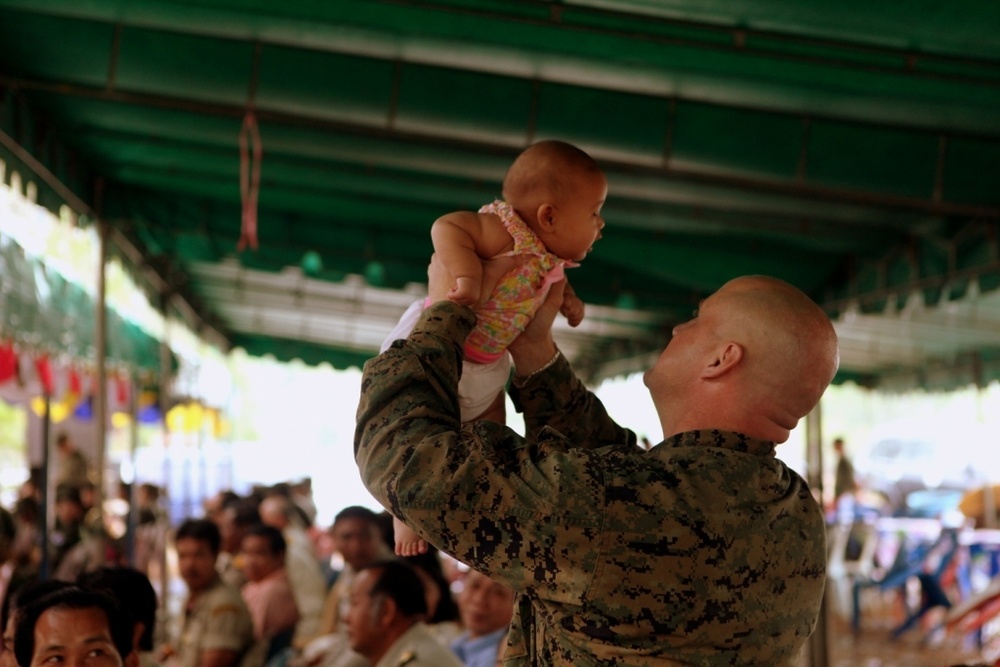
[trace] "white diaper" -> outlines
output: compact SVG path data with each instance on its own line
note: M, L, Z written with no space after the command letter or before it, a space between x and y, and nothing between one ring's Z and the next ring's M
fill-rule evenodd
M495 361L485 364L464 361L462 375L458 385L461 416L462 422L466 422L479 416L490 406L498 394L504 390L510 373L511 365L510 356L505 352L503 356Z
M381 345L380 352L385 352L395 340L407 339L424 308L424 300L422 299L411 304L400 318L398 322Z
M504 390L510 373L511 365L509 354L505 353L499 360L485 364L464 361L458 388L461 418L462 422L471 420L483 413L492 403L498 394ZM419 300L409 306L383 343L379 352L384 352L396 340L404 339L408 337L424 309L424 300Z

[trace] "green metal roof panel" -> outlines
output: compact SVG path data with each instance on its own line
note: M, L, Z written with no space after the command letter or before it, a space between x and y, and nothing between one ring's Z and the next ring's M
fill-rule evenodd
M498 195L504 171L520 148L533 139L557 136L592 151L609 176L606 236L572 277L582 298L597 307L620 303L654 314L663 331L717 284L742 271L786 276L841 313L854 298L868 311L911 289L946 293L978 276L988 285L994 273L1000 190L996 179L1000 137L1000 39L995 28L998 10L991 3L919 1L915 9L880 0L831 4L720 0L568 0L314 1L203 0L179 4L170 0L0 0L0 62L0 129L34 154L138 245L145 260L202 310L228 312L204 266L255 268L284 286L297 266L332 289L366 275L394 290L425 279L431 221L449 211L475 208ZM258 251L235 252L241 221L238 136L248 107L257 114L263 144ZM256 319L212 319L230 339L256 332L226 329L226 321L252 328ZM631 349L622 339L593 343L593 354ZM49 207L59 205L56 189L42 187L38 198ZM8 168L34 168L13 156Z
M92 147L99 148L104 137L127 136L154 140L165 146L176 141L185 142L190 141L224 147L236 147L242 119L215 115L206 115L193 111L155 107L82 97L68 97L52 92L43 92L34 97L37 107L66 130L74 145L82 141L89 141Z
M264 108L297 113L302 113L321 118L386 122L389 114L395 66L390 60L350 56L337 53L319 52L282 46L266 45L261 48L256 104Z
M506 138L516 144L523 141L525 128L531 112L531 83L527 81L477 72L465 72L455 69L409 65L401 68L397 103L393 109L395 116L392 122L404 127L420 128L429 124L446 127L457 136L461 136L465 128L471 125L479 132L484 128L502 141ZM441 104L442 99L449 99L449 104Z
M801 118L735 109L712 105L680 102L676 105L674 133L671 155L673 159L694 165L711 164L736 172L765 174L771 176L790 179L795 177L803 145L804 124Z
M943 181L942 196L950 200L990 206L1000 205L1000 141L975 140L960 138L949 138L947 142Z
M669 105L667 99L615 91L553 84L547 84L539 90L535 138L559 137L578 144L587 149L629 153L636 156L647 157L657 162L665 146Z
M789 2L782 0L757 0L751 3L740 0L712 0L693 2L682 0L601 0L600 6L639 15L700 21L721 26L741 27L778 32L789 36L815 37L852 42L859 45L874 45L946 54L957 53L986 58L995 57L1000 50L1000 40L993 28L1000 23L1000 9L994 3L983 3L976 0L958 0L943 3L932 0L918 0L908 3L904 12L895 2L873 2L869 0L844 0L833 5L821 3ZM582 0L572 4L593 5L589 0ZM951 30L942 30L941 26L949 26Z
M808 164L808 180L845 187L858 187L891 194L914 197L929 197L933 191L938 149L938 137L889 128L861 127L817 121L810 126Z
M27 13L15 12L8 15L0 14L0 43L3 49L6 69L15 76L60 80L89 85L103 85L109 73L110 59L107 48L113 43L114 29L110 25L89 21L77 21ZM44 57L40 57L38 50L42 44L47 45ZM59 40L52 40L52 36L60 36Z
M247 43L135 28L123 29L114 84L116 88L139 92L188 97L196 99L235 104L245 104L249 94L253 46ZM191 75L196 71L197 77Z

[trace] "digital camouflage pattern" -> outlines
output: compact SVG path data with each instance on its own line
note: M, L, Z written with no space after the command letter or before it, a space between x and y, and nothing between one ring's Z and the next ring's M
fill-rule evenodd
M678 434L647 452L637 448L635 435L615 424L562 358L511 394L525 418L526 439L501 425L484 422L460 426L456 391L463 339L475 322L471 310L444 301L428 307L411 335L365 365L354 450L365 485L382 504L437 547L519 592L504 665L792 665L818 617L825 579L825 530L822 514L803 480L774 457L774 445L733 433L706 431Z

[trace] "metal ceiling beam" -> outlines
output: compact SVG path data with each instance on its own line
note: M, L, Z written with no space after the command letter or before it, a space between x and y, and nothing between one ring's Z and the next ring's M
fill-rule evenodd
M969 317L959 317L949 320L947 314L930 312L908 319L883 315L868 315L837 319L838 334L865 345L888 345L901 348L911 347L931 351L949 349L973 349L985 347L1000 347L1000 319L978 321Z
M422 0L381 0L386 3L456 14L473 15L489 21L503 21L575 31L581 35L600 35L617 37L625 40L694 48L745 57L758 57L797 63L805 63L849 70L878 73L922 79L950 81L993 87L1000 86L1000 60L928 53L914 50L798 35L739 26L725 26L675 17L667 18L646 13L625 12L607 8L572 4L572 10L593 17L585 23L571 24L552 15L546 20L465 8ZM728 36L727 43L663 36L644 31L602 28L598 25L601 19L638 19L647 24L685 27ZM921 59L936 60L982 68L996 68L996 78L959 75L919 69L915 66ZM755 37L795 44L843 51L843 57L808 55L799 52L789 53L751 45ZM896 66L868 64L859 61L857 55L888 56L899 60ZM560 8L570 9L570 2L561 7L547 0L522 0L522 4L531 4L553 10Z
M933 360L914 368L900 367L880 370L875 378L871 378L871 386L884 392L889 391L902 392L911 391L914 386L934 389L961 387L971 385L983 388L987 385L983 377L997 378L1000 374L1000 361L994 360L984 363L978 354L968 353L951 360Z
M201 7L199 11L179 13L175 7L103 13L98 6L82 7L76 2L49 1L44 7L25 7L18 1L0 0L0 8L5 4L23 11L71 19L79 18L189 35L378 59L394 63L462 70L510 77L693 101L735 109L767 112L898 129L946 131L955 136L998 138L991 125L976 125L982 132L966 132L956 118L967 111L963 107L905 118L898 114L870 113L877 105L870 96L851 107L850 113L829 114L830 105L818 101L816 93L780 108L772 105L775 96L749 95L724 77L686 73L683 93L678 90L677 74L661 63L617 65L602 60L526 49L521 45L496 45L468 39L443 39L430 35L410 35L387 32L376 25L355 25L355 21L306 23L273 13L252 14ZM922 73L912 65L930 54L883 46L872 46L734 27L705 24L697 28L731 35L730 45L719 44L716 38L705 44L644 33L607 34L621 38L624 43L650 41L671 45L731 50L741 56L780 59L794 65L815 61L817 65L863 68L857 61L857 54L869 51L881 57L899 57L900 67L866 69L891 76L924 76L979 86L1000 88L1000 60L939 56L953 66L962 64L996 70L997 77L965 80L961 75L946 75L933 69ZM746 37L758 34L767 39L812 44L828 49L838 44L850 55L841 61L794 52L772 54L746 47ZM425 6L441 13L461 11L483 15L484 20L534 23L563 31L600 32L604 29L586 22L570 25L483 10L456 10L441 3L402 2L406 5ZM575 7L573 12L587 12L638 19L630 13ZM844 96L821 96L843 107ZM919 100L924 91L914 90L908 96ZM979 116L971 113L964 118L966 126ZM266 14L269 20L265 25L255 18ZM676 21L680 25L698 26L697 22ZM552 7L548 0L536 4L542 7ZM645 25L648 17L639 17L638 25ZM801 87L801 81L789 89Z
M628 225L640 229L677 229L690 232L695 227L670 224L671 220L679 222L672 212L669 219L648 220L650 215L665 215L642 210L642 206L628 200L649 201L688 208L699 225L710 224L715 217L737 215L752 218L746 222L725 218L725 226L757 231L770 228L783 234L829 238L857 232L869 234L878 229L899 233L911 232L914 219L896 220L858 206L826 207L819 209L796 202L771 199L728 201L718 191L691 187L664 187L662 177L620 179L612 172L609 177L613 199L618 202L617 210L631 210L648 222ZM408 160L397 155L388 157L384 168L370 166L370 152L344 151L323 148L322 155L300 155L269 143L267 162L307 168L334 176L352 172L343 163L353 164L357 174L375 178L384 169L386 178L420 187L427 183L399 173L400 169L420 171L430 177L443 172L433 170L435 166ZM82 129L84 139L105 139L149 147L149 156L165 144L204 155L233 157L234 147L193 139L166 138L148 133L100 127ZM484 176L469 165L450 161L439 166L450 177L483 180ZM443 210L455 205L459 196L440 202ZM196 174L199 179L219 177L207 170ZM498 169L491 179L498 184L502 181L502 171ZM170 174L177 174L185 170L170 166ZM412 198L400 197L400 201L412 202Z
M290 263L297 264L300 257L308 250L318 252L323 261L326 269L344 271L335 265L337 259L359 261L359 254L325 244L310 243L306 244L295 244L285 241L268 239L256 253L255 259L265 266L273 264L276 257L279 261L292 255L297 258ZM404 256L396 251L386 250L375 239L375 246L371 249L372 257L401 267L414 275L425 276L427 254L418 253ZM607 276L604 285L614 285L616 281L624 280L622 270L645 272L644 266L629 262L621 266L610 264L598 254L588 259L587 265L594 274ZM650 285L648 291L632 288L628 289L639 302L662 303L663 287ZM156 232L174 238L180 230L170 219L157 221ZM209 242L218 241L219 235L203 228L192 227L184 233L199 236ZM426 229L415 230L412 237L419 244L425 242L430 253L430 241ZM610 303L618 295L611 290L598 296L592 287L589 292L597 300ZM648 252L655 253L657 244L646 243L641 246ZM272 212L264 209L261 214L263 220L271 219ZM359 229L365 224L359 221L355 227ZM231 253L220 252L218 256L225 257ZM682 309L691 307L686 300ZM190 287L198 288L197 279ZM235 249L235 243L228 243L229 247ZM279 273L267 273L274 278ZM174 249L168 246L168 252L173 253ZM239 212L234 202L234 213Z
M739 56L756 56L861 71L886 72L902 76L1000 85L1000 58L977 57L841 39L741 25L725 25L657 12L654 7L638 5L639 12L569 1L555 4L549 0L518 0L514 5L537 8L534 13L496 11L495 6L463 7L432 0L381 0L380 4L420 10L428 13L476 18L495 25L502 23L572 31L582 36L593 35L724 52ZM176 7L147 1L142 9L130 11L119 7L103 11L94 3L87 5L74 1L0 0L0 6L55 17L122 23L136 27L238 41L261 39L264 43L301 47L304 42L313 50L382 57L399 52L399 35L385 31L385 45L379 47L364 24L354 29L331 22L327 16L286 18L286 13L263 10L254 12L206 7L197 12L177 12ZM973 77L919 69L919 64L924 60L996 70L997 78ZM756 39L799 46L818 47L836 55L809 55L753 46ZM669 36L663 29L678 28L704 33L705 38ZM877 65L863 61L867 55L881 61L897 59L896 65ZM306 22L309 28L307 34L287 28L289 23ZM605 26L614 21L630 23L634 28L611 28ZM267 17L269 25L262 29L259 22L246 17ZM431 64L453 66L453 58ZM365 35L366 39L348 38L352 35ZM367 42L371 46L366 50L359 46Z
M912 232L913 221L875 220L854 220L788 212L777 209L769 210L754 206L741 207L736 203L727 205L707 193L690 192L675 204L666 198L663 203L673 208L666 210L643 203L641 189L631 183L623 188L612 187L613 200L604 210L605 218L617 228L639 231L705 235L732 235L733 230L759 236L770 234L791 240L800 239L807 245L833 250L839 245L848 250L856 244L851 234L905 235ZM369 194L378 196L381 204L397 204L412 209L415 199L405 193L389 194L338 187L336 176L351 172L317 161L271 152L267 161L270 169L277 163L330 173L330 184L322 186L288 182L278 183L272 177L264 186L264 192L299 192L334 200L341 196L354 197ZM136 173L169 176L172 180L189 178L193 184L217 182L220 186L230 184L233 178L209 168L199 169L196 162L194 166L149 166L142 164L118 164L117 172L127 186ZM459 197L453 199L424 202L428 209L428 221L440 212L456 207ZM195 153L231 156L233 150L211 145L194 146ZM363 164L357 164L355 173L375 179L378 175ZM387 173L385 178L402 184L406 179ZM410 183L410 187L419 187L420 183ZM236 201L235 192L230 205Z
M511 20L539 25L554 25L565 28L562 10L568 9L592 17L608 19L633 19L645 25L685 27L729 36L728 44L711 43L719 48L752 52L767 52L759 49L747 49L746 43L757 36L802 45L820 46L830 49L838 49L854 54L886 55L900 57L900 66L913 73L913 60L922 57L945 60L956 64L996 67L1000 76L1000 58L980 58L946 53L919 51L911 47L906 48L872 44L855 40L837 39L738 25L729 26L677 16L676 7L659 12L656 5L635 4L636 11L624 11L620 3L615 7L581 2L577 0L563 0L557 5L548 0L519 0L519 4L530 5L549 10L549 20L517 18ZM449 13L475 13L491 19L510 17L486 10L476 11L430 0L380 0L386 4L421 8ZM623 32L595 26L589 21L586 29L607 34L619 34ZM825 58L817 60L825 62L841 62L847 65L857 64L857 59L843 60ZM647 32L630 31L623 34L629 39L647 36ZM670 39L665 37L661 40L673 43L698 43L693 40Z
M1000 260L994 259L979 265L946 271L940 274L918 277L900 283L888 284L869 289L858 288L845 297L824 300L821 305L830 313L838 314L857 305L864 307L871 307L890 299L925 290L943 289L952 284L974 280L985 274L1000 274Z
M772 178L740 176L721 171L649 165L602 158L601 162L606 168L640 176L656 176L694 183L725 186L741 190L772 193L800 198L946 216L1000 218L1000 207L970 205L862 191L846 188L835 188ZM0 85L23 91L37 92L215 116L242 119L246 110L243 106L215 103L158 95L129 92L71 84L19 78L0 74ZM457 139L443 133L392 130L355 123L322 119L297 114L257 109L258 122L310 128L433 146L440 146L501 155L511 159L519 152L519 148L484 140Z

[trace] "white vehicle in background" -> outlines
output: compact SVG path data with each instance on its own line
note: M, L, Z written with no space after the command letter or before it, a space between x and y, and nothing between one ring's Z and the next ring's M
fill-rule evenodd
M996 480L1000 474L1000 433L989 433L981 424L915 420L910 419L888 423L872 429L866 442L853 458L858 484L866 491L879 494L886 499L886 513L898 516L935 516L942 511L954 509L965 492Z

